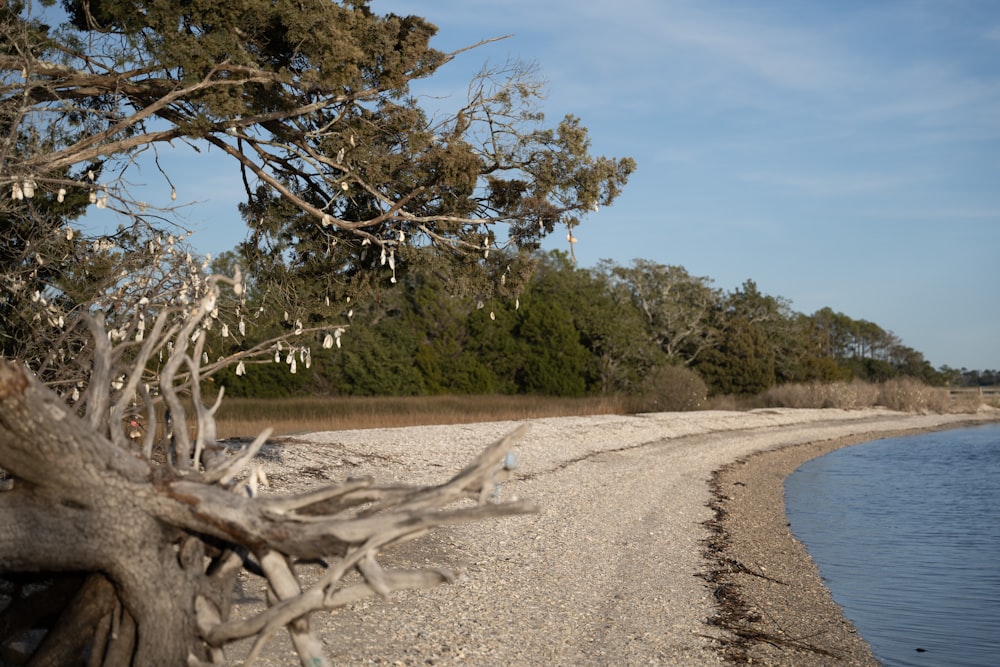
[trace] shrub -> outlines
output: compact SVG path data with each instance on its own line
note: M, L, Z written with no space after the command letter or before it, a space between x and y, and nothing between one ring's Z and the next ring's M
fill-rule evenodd
M762 395L763 402L769 407L858 409L870 407L876 404L879 392L878 387L861 381L849 382L826 382L790 383L771 388Z
M766 407L862 409L878 405L901 412L948 412L952 410L952 402L947 389L932 387L912 378L898 378L875 384L862 381L822 383L818 382L786 384L771 388L762 395Z
M707 385L699 375L686 367L669 365L653 367L641 383L638 393L630 397L628 402L629 412L654 412L687 411L699 409L705 405L708 393Z
M947 389L932 387L911 378L900 378L887 381L881 384L879 390L878 404L890 409L905 412L933 412L942 413L950 411L951 401L950 395Z

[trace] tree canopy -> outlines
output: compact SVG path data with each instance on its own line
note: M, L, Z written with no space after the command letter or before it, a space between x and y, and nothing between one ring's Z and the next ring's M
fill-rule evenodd
M151 203L136 201L129 175L139 161L152 161L172 141L219 152L232 160L235 186L246 190L243 214L252 232L242 257L261 278L290 270L309 277L314 289L341 296L344 284L379 271L393 274L407 247L423 243L484 255L498 245L530 246L560 225L571 230L587 212L614 202L635 166L633 160L591 156L587 129L572 115L547 128L538 107L542 90L533 67L516 62L485 69L470 85L467 99L449 113L429 113L409 91L409 81L430 76L462 52L443 53L429 46L436 29L426 18L375 15L365 2L200 2L178 3L92 2L63 2L68 21L54 27L45 22L55 11L35 12L31 3L4 3L0 27L6 44L0 54L1 185L23 209L24 194L32 203L53 200L83 203L118 210L132 220L149 219ZM178 198L173 175L163 173L164 192Z
M289 378L309 376L313 350L333 350L358 307L412 335L405 323L381 308L380 289L406 279L408 261L437 266L453 289L487 296L509 290L531 272L518 258L559 227L571 231L589 211L614 202L636 165L631 159L593 156L587 131L575 116L546 125L534 68L517 62L482 70L456 110L427 110L410 91L409 82L430 76L467 49L445 54L429 45L437 28L423 17L375 14L365 0L133 2L129 0L14 0L0 3L0 191L0 310L0 628L0 660L14 664L68 664L86 658L93 664L227 664L226 649L239 638L255 637L250 660L274 630L286 627L303 664L328 664L308 622L309 614L375 594L442 583L446 572L387 570L376 560L381 550L443 524L533 510L529 502L492 504L492 490L508 473L509 437L497 442L443 486L415 488L356 479L290 498L260 497L258 474L246 468L267 440L267 432L233 450L216 441L214 415L222 396L202 395L208 378L230 366L237 377L262 360L279 362ZM174 214L185 199L180 176L162 167L163 152L180 143L225 157L249 232L245 245L215 265L193 253ZM378 387L393 379L431 389L450 368L447 332L436 332L437 353L422 355L419 375L408 357L384 366ZM228 618L236 575L242 571L267 581L267 608L252 620ZM118 228L97 233L78 221L90 209L117 214ZM301 560L325 563L322 580L306 589L297 575ZM416 291L406 302L429 313L448 309ZM345 358L341 371L361 384L366 364ZM467 386L481 387L490 379L474 366L465 370ZM53 613L25 616L23 610L43 606ZM375 298L362 303L354 297L374 287ZM586 360L579 354L565 361L574 370Z

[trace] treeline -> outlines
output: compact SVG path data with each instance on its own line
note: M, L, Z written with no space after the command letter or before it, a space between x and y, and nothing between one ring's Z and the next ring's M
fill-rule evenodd
M920 352L906 346L895 335L872 322L856 320L827 308L808 315L794 312L786 299L761 293L751 279L730 293L713 287L710 278L692 276L683 268L639 259L626 266L607 261L594 268L576 268L563 253L535 254L534 268L516 292L499 292L487 299L466 296L451 283L458 278L440 264L411 262L394 285L373 289L365 299L344 299L327 307L344 317L343 331L303 334L301 348L275 350L273 359L216 376L230 395L256 397L315 395L543 394L547 395L638 394L681 382L704 383L704 390L713 395L754 395L778 384L809 381L882 380L908 376L936 386L952 379L932 368ZM290 327L308 326L321 313L285 313L276 321L254 323L242 345L252 344ZM216 338L214 346L236 345L237 340Z
M946 377L950 386L970 388L981 387L995 387L1000 385L1000 371L996 370L970 370L966 368L958 369L954 369L944 365L940 370L942 374Z

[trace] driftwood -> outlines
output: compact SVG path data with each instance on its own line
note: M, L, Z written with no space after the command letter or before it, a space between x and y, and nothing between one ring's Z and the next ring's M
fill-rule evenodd
M329 665L309 624L310 614L401 589L430 587L450 580L450 572L437 570L388 570L377 559L383 549L426 533L438 526L536 510L530 502L491 503L495 486L507 478L506 456L522 428L493 444L445 484L429 487L383 486L369 478L348 480L298 495L266 497L253 494L251 485L236 483L267 438L267 432L234 456L215 444L213 411L196 400L197 436L190 438L176 394L176 373L186 366L189 378L198 378L199 349L187 350L198 320L213 304L205 302L201 313L171 328L158 320L159 345L171 335L173 353L160 375L161 396L173 413L175 438L160 461L150 434L137 444L124 435L122 406L128 393L150 398L137 379L156 346L141 347L117 394L98 382L118 375L114 360L125 358L111 349L99 318L89 322L97 342L85 408L70 405L16 362L0 360L0 465L14 481L0 496L0 663L43 665L229 665L225 649L232 641L255 638L245 664L251 664L271 635L287 630L304 665ZM236 578L242 571L267 580L268 606L254 617L236 618L229 614ZM303 588L297 573L297 561L306 559L327 564L320 580Z

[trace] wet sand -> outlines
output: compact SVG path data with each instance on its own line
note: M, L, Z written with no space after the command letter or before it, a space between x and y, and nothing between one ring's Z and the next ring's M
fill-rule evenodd
M784 508L784 479L805 462L840 448L886 438L938 430L934 428L851 435L831 441L789 446L744 457L714 473L711 482L715 517L705 524L711 532L705 556L712 565L708 577L720 607L709 622L732 634L720 644L727 661L765 665L879 665L867 644L834 601L803 544L793 536ZM946 428L960 427L967 424L957 423Z

